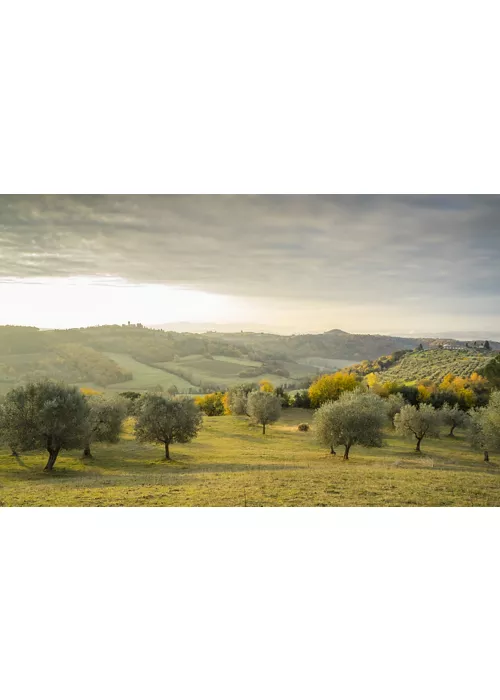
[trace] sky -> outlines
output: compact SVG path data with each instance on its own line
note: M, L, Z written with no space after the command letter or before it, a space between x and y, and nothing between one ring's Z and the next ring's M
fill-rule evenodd
M195 328L267 330L288 333L321 332L337 327L349 332L409 335L446 335L500 338L500 195L0 195L0 324L34 325L43 328L66 328L109 323L190 324Z

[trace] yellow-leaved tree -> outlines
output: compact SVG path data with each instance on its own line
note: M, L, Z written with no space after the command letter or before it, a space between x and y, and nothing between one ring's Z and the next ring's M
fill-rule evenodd
M267 380L261 380L259 383L259 387L261 392L272 393L274 392L274 387L272 383Z
M338 372L330 375L324 375L315 381L310 387L308 392L312 407L316 408L331 400L337 400L345 391L353 391L359 385L355 375L342 372Z

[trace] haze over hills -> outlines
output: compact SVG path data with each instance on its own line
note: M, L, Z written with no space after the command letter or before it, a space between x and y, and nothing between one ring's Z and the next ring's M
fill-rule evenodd
M207 333L211 332L222 333L236 333L240 332L251 333L266 333L276 335L321 335L326 332L333 332L327 329L321 330L312 328L308 330L298 330L294 327L263 324L235 323L180 322L145 324L149 328L168 331L194 333ZM418 339L425 338L447 340L472 341L480 339L500 342L500 330L462 331L452 330L436 332L428 331L411 332L395 331L386 332L381 331L375 335ZM350 335L368 335L368 334L349 332Z
M459 350L473 356L473 365L478 370L489 355L500 351L500 343L491 341L486 349L483 340L467 341L347 333L337 328L321 334L283 335L261 332L177 332L147 328L138 323L62 330L40 330L34 327L0 326L0 391L4 393L19 382L44 377L63 380L70 383L115 391L174 387L179 391L187 393L201 393L247 381L267 379L275 384L286 384L293 389L305 386L314 376L389 355L399 350L413 351L421 345L425 350L441 350L440 367L470 366L455 362Z

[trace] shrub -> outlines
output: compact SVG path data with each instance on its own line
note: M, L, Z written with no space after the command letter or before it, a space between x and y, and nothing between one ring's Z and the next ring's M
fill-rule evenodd
M311 429L310 428L309 424L305 423L302 423L298 425L297 430L303 432L307 432Z

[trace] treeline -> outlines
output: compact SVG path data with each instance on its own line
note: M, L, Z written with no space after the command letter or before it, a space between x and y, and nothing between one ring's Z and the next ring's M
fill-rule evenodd
M101 442L113 443L118 442L126 414L134 418L136 440L140 442L161 444L165 451L165 459L170 459L170 446L175 443L185 443L197 436L202 423L202 414L219 415L226 413L248 417L253 423L262 426L262 433L266 434L266 427L279 419L281 411L290 403L286 393L264 381L257 388L252 384L241 386L228 392L208 395L195 401L187 397L162 396L158 393L141 394L126 391L120 398L111 399L95 394L85 395L74 387L50 381L40 381L12 389L0 403L0 443L9 447L14 458L27 451L45 449L49 455L45 470L52 471L61 450L81 448L83 459L92 459L92 445ZM329 387L335 389L327 397L322 384L320 393L311 392L310 400L318 405L314 417L316 439L334 455L339 447L343 448L343 458L347 461L354 446L382 447L385 430L391 426L398 434L412 438L419 453L424 439L439 436L442 426L448 426L451 440L457 427L466 428L471 446L483 452L484 460L488 461L491 451L500 449L500 391L492 391L488 404L464 411L457 405L444 404L439 408L424 402L414 405L407 402L401 393L381 396L366 384L359 384L352 375L331 377L335 380ZM309 424L301 423L297 429L307 433Z
M345 368L345 372L362 377L372 373L376 373L384 371L396 364L407 354L413 352L412 350L399 350L389 355L384 355L375 360L365 360L358 364ZM424 348L419 346L419 350Z
M410 384L400 381L380 381L379 376L374 373L362 377L348 372L338 372L333 374L322 376L312 383L307 392L311 407L315 408L321 406L325 401L338 399L341 393L348 391L352 391L358 387L365 387L382 398L386 398L392 395L400 394L407 403L416 406L425 403L440 409L445 403L453 406L457 406L463 410L487 405L493 387L487 379L475 373L466 378L456 376L452 374L447 374L439 384L429 380L424 380L417 384Z

